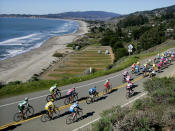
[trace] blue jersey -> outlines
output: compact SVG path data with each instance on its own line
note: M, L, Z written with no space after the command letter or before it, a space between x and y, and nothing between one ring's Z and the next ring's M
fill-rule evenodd
M93 88L89 89L89 92L92 93L96 92L96 88Z
M79 105L75 103L71 105L69 110L70 112L74 112L74 108L78 108L79 106Z

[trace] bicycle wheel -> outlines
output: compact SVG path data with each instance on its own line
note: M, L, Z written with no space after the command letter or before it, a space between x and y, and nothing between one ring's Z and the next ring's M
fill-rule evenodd
M72 114L70 115L66 118L66 124L70 124L73 123L73 119Z
M70 100L68 96L66 99L65 97L64 104L66 105L70 104Z
M103 91L103 94L107 94L107 90L106 87Z
M15 114L13 118L13 120L17 122L23 119L22 114L19 112Z
M47 103L48 102L51 101L52 98L53 100L52 95L48 95L46 98Z
M91 98L89 96L86 100L86 103L89 104L92 102Z
M73 96L73 101L71 102L74 102L78 100L78 93L75 93Z
M33 107L29 105L27 109L26 110L25 115L26 113L27 118L33 115L34 113L34 108Z
M59 99L61 97L61 93L57 88L55 95L56 99Z
M50 116L49 118L48 113L47 113L43 115L42 115L40 119L42 121L40 122L45 122L50 121Z
M76 118L77 120L81 120L83 115L83 113L80 109L77 113L77 117Z
M126 94L126 98L129 99L130 97L130 95L129 90Z
M95 94L93 102L97 101L99 97L99 93L97 91L96 94Z

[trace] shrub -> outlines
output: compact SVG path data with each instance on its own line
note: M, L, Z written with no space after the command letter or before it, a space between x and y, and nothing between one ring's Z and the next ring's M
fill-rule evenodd
M53 55L55 57L63 57L65 55L62 53L55 52Z
M86 69L83 73L83 75L87 75L92 74L96 72L96 69L95 68L91 68L91 72L90 73L90 68Z
M174 93L175 87L175 79L173 78L154 78L156 79L146 81L144 84L144 87L146 91L148 91L149 94L152 98L153 96L154 101L158 102L162 102L167 103L175 104L175 91Z
M9 84L7 85L17 85L23 83L20 81L12 81L7 83Z
M5 86L5 82L0 81L0 89Z
M111 69L112 69L113 65L114 64L111 64L107 66L105 70L105 71Z

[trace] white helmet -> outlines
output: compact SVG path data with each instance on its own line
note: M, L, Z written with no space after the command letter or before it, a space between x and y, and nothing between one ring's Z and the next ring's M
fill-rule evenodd
M28 97L27 98L26 96L25 101L28 101Z

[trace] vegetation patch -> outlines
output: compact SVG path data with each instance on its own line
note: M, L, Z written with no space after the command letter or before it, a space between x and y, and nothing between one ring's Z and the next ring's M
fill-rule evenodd
M65 55L62 53L56 52L52 55L55 57L63 57Z
M87 46L89 47L82 49L84 50L76 51L67 58L62 65L62 66L55 67L55 68L50 70L53 70L49 72L49 71L41 76L41 79L53 80L66 78L79 77L82 75L89 74L84 70L87 70L91 68L97 71L102 70L100 71L105 70L105 69L108 65L112 64L112 59L110 54L106 55L104 52L105 50L109 50L111 48L107 46ZM99 54L98 51L99 50L103 50L103 53ZM74 68L76 67L77 68L76 71ZM79 70L78 70L79 67L81 69ZM95 72L90 72L93 73ZM67 69L68 68L70 69ZM97 68L99 69L96 69Z
M127 131L133 129L131 130L140 131L145 131L150 130L148 131L165 130L175 130L175 82L175 78L154 78L156 79L145 81L144 86L145 90L149 92L148 93L149 97L142 99L137 100L130 109L129 107L122 108L118 106L105 111L101 114L101 119L97 122L92 125L92 130L101 131L111 131L115 130L120 131Z

